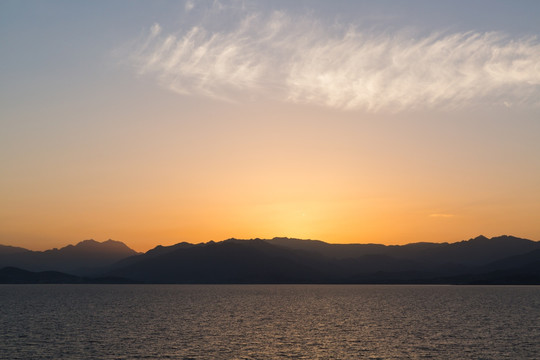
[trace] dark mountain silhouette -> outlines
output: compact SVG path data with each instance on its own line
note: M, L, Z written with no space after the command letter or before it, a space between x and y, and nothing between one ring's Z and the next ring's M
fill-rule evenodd
M98 277L96 278L82 277L55 271L33 272L13 267L7 267L0 269L0 284L89 284L126 283L135 283L132 280L115 277Z
M160 249L154 249L143 255L125 260L116 265L129 264L125 266L117 266L106 275L120 276L147 282L166 283L280 283L311 282L315 279L325 279L329 276L319 270L326 260L325 258L307 253L303 253L272 245L262 240L242 240L230 239L219 243L212 242L196 245L188 244Z
M305 240L282 238L275 238L267 241L272 244L294 249L300 249L314 252L339 259L356 258L366 255L384 255L399 259L406 259L437 264L444 263L458 263L464 265L482 265L504 257L522 254L535 249L540 249L540 242L504 235L489 239L483 236L455 243L414 243L403 245L357 244L331 244L316 240Z
M540 250L536 250L522 255L512 256L508 257L477 268L470 272L460 275L441 279L441 282L461 284L540 284Z
M45 282L38 276L44 276L51 282L66 282L61 276L74 276L65 274L51 273L36 275L36 271L58 271L77 275L69 282L81 282L96 281L97 275L114 282L118 278L147 283L408 283L483 284L540 284L540 242L505 235L489 239L483 236L454 243L415 243L403 245L357 244L331 244L320 241L283 238L242 240L236 239L198 244L180 243L170 246L158 246L143 254L137 253L122 243L111 240L101 243L91 240L84 241L76 245L42 252L35 252L20 248L4 246L0 247L0 267L12 266L34 271L30 274L11 271L4 273L4 282L9 282L9 276L20 282ZM93 276L91 280L87 277L81 279L80 275Z
M450 244L443 244L439 247L434 247L421 253L417 259L435 262L440 262L445 261L451 263L457 263L476 266L489 263L505 257L523 254L536 249L540 249L540 242L533 241L516 237L503 235L489 239L483 236L468 240Z
M111 268L119 268L124 267L137 262L143 259L147 259L152 258L172 252L178 249L184 249L196 246L198 245L184 242L173 245L169 246L165 246L159 245L143 254L136 253L136 255L130 256L112 265Z
M20 247L8 246L4 245L0 245L0 256L3 255L17 254L26 252L30 252L31 251Z
M80 277L59 272L53 271L33 272L13 267L6 267L1 269L0 270L0 283L11 283L15 284L24 283L81 283L82 279Z
M511 256L491 263L481 268L483 270L491 270L512 269L519 268L529 264L534 264L540 262L540 249L538 250L534 250L530 252L520 255Z
M516 263L521 267L520 274L529 271L533 274L535 266L525 267L537 260L535 253L540 252L540 242L508 236L501 236L490 239L479 237L456 243L417 243L399 246L388 246L376 244L331 244L320 241L282 238L245 240L231 239L216 243L191 244L183 243L168 247L158 247L146 253L128 258L114 265L106 275L125 277L140 281L158 283L428 283L475 282L480 274L496 273L490 275L490 283L508 282L508 271L516 271ZM534 282L534 278L528 278L526 283Z
M92 240L84 240L75 245L69 245L60 249L54 249L43 251L32 251L20 248L5 246L0 247L0 268L10 266L20 268L31 271L59 271L82 275L90 274L117 262L122 259L138 253L128 247L123 243L118 241L110 240L99 242Z

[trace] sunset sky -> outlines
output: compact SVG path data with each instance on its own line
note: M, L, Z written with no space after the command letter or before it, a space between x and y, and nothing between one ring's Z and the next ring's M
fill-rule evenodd
M112 238L141 251L185 241L196 243L229 238L270 238L276 236L318 239L335 243L372 243L401 244L420 241L453 242L481 235L492 236L508 234L540 241L540 1L186 1L1 1L0 8L0 244L43 250L91 238L101 241Z

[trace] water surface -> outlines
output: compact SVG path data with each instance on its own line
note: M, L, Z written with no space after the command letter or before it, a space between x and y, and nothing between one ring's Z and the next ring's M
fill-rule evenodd
M358 285L0 285L0 358L7 359L360 359L540 359L540 286L414 286Z

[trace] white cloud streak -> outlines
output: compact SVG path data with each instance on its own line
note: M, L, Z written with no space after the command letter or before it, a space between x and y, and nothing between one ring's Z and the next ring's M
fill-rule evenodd
M500 33L474 33L433 34L415 38L406 30L389 34L364 31L352 26L336 30L308 17L294 18L282 12L275 12L267 17L256 14L247 15L232 28L219 31L208 29L203 22L182 32L166 34L158 23L150 29L148 36L130 56L140 73L156 76L163 85L180 94L207 96L232 101L243 101L247 96L277 98L287 102L315 104L340 109L372 111L397 111L431 108L456 108L472 105L479 102L511 106L516 103L537 105L540 98L540 44L536 38L512 39Z

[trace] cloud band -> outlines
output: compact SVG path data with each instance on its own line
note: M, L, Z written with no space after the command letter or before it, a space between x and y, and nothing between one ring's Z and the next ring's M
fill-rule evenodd
M233 101L244 99L246 95L275 98L290 102L315 104L340 109L375 111L385 110L396 111L423 108L451 108L467 106L479 101L509 105L517 103L537 104L540 93L540 45L535 38L513 39L499 33L474 33L433 34L417 38L405 30L391 34L360 30L354 27L331 28L314 19L306 17L297 19L279 11L267 16L248 14L236 25L223 31L210 31L202 23L182 32L166 34L158 23L150 29L148 36L130 56L140 73L155 75L161 84L180 94L206 96Z

